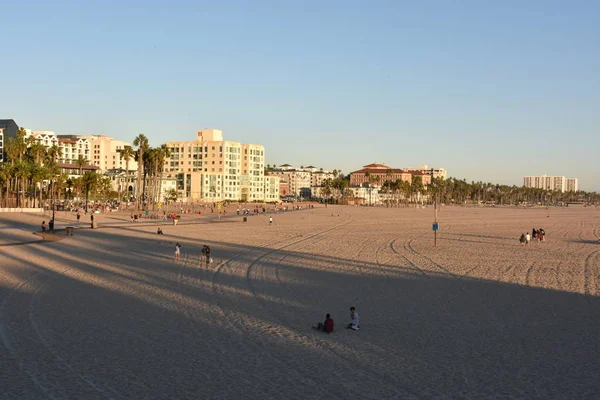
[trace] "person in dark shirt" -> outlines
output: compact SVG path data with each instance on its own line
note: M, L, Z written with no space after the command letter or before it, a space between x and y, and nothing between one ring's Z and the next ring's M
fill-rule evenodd
M328 333L328 334L333 332L334 328L334 321L331 317L330 314L326 314L326 317L324 322L323 323L319 322L317 326L312 328L319 331L322 331Z

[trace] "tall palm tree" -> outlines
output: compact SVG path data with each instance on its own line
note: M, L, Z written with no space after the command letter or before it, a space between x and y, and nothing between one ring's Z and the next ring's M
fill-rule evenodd
M171 153L169 147L164 142L160 147L160 155L158 163L159 179L158 191L157 196L157 200L155 201L160 201L160 194L162 190L163 173L166 160L171 157Z
M79 168L79 176L82 176L82 172L83 166L84 166L88 163L87 162L86 158L82 155L80 153L75 163Z
M137 153L138 159L138 167L136 188L137 208L139 209L142 196L142 173L144 169L144 152L149 148L149 143L147 137L143 134L139 134L133 141L134 146L138 147Z
M99 176L95 173L90 171L86 171L82 178L82 181L85 189L86 197L85 209L87 213L88 208L89 196L90 191L95 191L98 184L98 180Z
M8 197L10 181L12 177L12 174L10 170L10 164L6 163L0 163L0 206L8 207ZM2 197L3 191L5 194L5 198Z
M130 175L129 164L130 160L135 158L135 153L134 149L130 146L129 145L125 145L119 152L120 158L125 160L125 164L126 170L125 174L126 190L128 189L130 180ZM120 194L120 199L122 196L122 194Z
M129 173L129 161L135 157L135 153L134 149L130 146L129 145L125 145L121 151L120 149L120 158L125 160L126 168L126 174L128 177Z
M47 161L54 163L57 163L59 159L62 155L62 149L56 145L52 145L47 151L46 153L47 157Z

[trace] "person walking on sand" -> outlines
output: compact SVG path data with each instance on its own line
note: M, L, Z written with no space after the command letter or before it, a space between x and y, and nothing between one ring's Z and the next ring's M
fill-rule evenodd
M77 222L79 222L81 217L81 216L80 212L77 212L76 219L77 217Z
M352 306L351 308L350 306L350 311L351 323L347 325L346 329L359 330L359 316L354 306Z
M206 247L205 251L206 259L206 263L208 266L211 262L211 256L210 258L211 250L210 248L207 244Z
M202 249L201 250L201 256L200 258L201 266L204 266L206 257L206 245L203 245Z
M531 239L531 237L529 233L527 233L525 237L526 241L525 244L528 245L530 243Z
M333 332L334 328L334 322L329 313L327 313L325 319L324 323L319 322L316 327L314 326L313 325L313 329L320 331L322 331L328 334Z
M535 240L537 238L538 232L534 227L532 230L532 238Z
M179 262L180 260L180 253L181 245L177 242L175 246L175 262Z
M269 224L272 225L273 219L270 215L269 220Z
M520 241L521 246L524 246L526 241L525 233L522 233L522 234L519 241Z

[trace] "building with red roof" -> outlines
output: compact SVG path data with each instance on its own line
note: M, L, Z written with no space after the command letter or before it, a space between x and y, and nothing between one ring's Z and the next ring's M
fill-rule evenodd
M374 186L381 186L384 182L389 181L394 182L398 180L412 182L412 177L416 176L420 177L424 185L431 183L431 175L402 169L393 168L381 163L372 163L365 166L361 169L350 173L350 186L361 186L365 184L370 184Z

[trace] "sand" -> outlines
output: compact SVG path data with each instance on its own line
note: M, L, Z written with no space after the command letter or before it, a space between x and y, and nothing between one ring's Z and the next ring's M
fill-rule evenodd
M47 240L32 233L41 224L42 216L0 213L0 399L75 398L311 399L422 398L596 398L600 390L597 373L600 369L600 264L600 208L574 208L546 209L441 207L438 246L433 248L432 207L425 210L330 206L273 215L271 227L266 216L250 216L245 224L235 215L218 222L213 216L184 216L177 227L163 221L130 222L128 212L96 215L100 229L89 230L89 215L77 224L73 215L58 212L56 225L63 240ZM534 227L546 229L546 242L520 246L518 236ZM331 312L337 326L331 335L310 329ZM346 330L350 306L356 306L360 316L360 331ZM214 263L206 267L199 264L203 244L211 245ZM182 263L174 263L174 242L182 244ZM59 230L67 226L79 227L71 237ZM165 235L154 234L160 225Z

